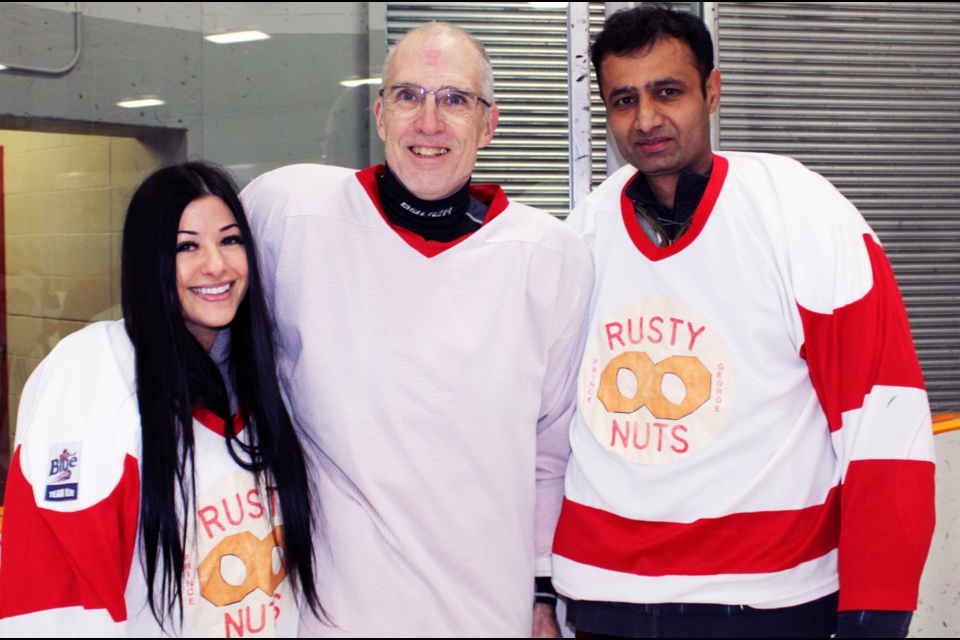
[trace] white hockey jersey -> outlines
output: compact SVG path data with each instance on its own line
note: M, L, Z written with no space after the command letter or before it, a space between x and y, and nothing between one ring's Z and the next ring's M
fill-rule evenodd
M225 448L223 420L201 409L194 412L196 484L195 527L188 529L183 586L183 625L178 615L162 629L147 606L147 587L138 544L141 430L135 386L134 351L122 322L98 322L62 340L30 377L24 389L19 411L16 448L6 488L3 537L0 549L0 636L157 637L167 635L194 637L294 637L298 628L298 606L282 565L282 531L275 488L267 485L258 493L252 475L237 465ZM234 423L241 438L242 420Z
M490 205L481 229L453 243L430 242L388 223L380 206L375 167L361 171L314 165L297 165L271 172L255 180L242 194L260 254L264 286L281 336L281 371L297 423L311 438L318 493L318 595L336 629L305 618L303 631L312 635L397 636L517 636L530 635L535 575L549 575L552 538L561 504L578 365L593 277L591 259L581 240L548 214L508 201L498 186L472 186L470 195Z
M588 341L579 372L578 408L571 431L573 453L566 480L566 497L556 536L553 581L560 592L574 599L640 603L719 603L769 608L797 605L840 590L840 609L913 610L934 524L933 445L928 403L903 304L890 266L876 237L857 210L827 181L791 159L771 155L727 152L715 156L712 176L688 231L672 246L658 248L644 235L625 189L637 171L629 166L615 173L573 212L567 222L588 244L597 262Z

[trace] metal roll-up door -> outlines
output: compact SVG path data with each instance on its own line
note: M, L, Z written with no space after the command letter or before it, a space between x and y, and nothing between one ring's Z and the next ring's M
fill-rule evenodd
M721 149L771 152L791 156L827 177L856 204L881 239L894 268L906 304L934 412L960 409L960 64L960 3L745 3L721 2L719 6L719 59L723 82L720 117Z
M566 3L477 2L470 3L387 3L387 26L388 44L393 45L409 30L432 20L450 22L469 31L483 43L491 58L494 71L496 99L500 112L500 123L493 142L480 152L473 178L474 182L502 184L508 197L557 215L567 215L569 207L569 182L567 31ZM593 149L595 182L605 179L605 128L602 119L594 124ZM591 24L596 31L603 27L604 3L590 3Z

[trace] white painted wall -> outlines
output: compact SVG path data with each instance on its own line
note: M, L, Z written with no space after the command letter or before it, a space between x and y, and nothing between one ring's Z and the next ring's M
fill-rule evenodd
M912 623L910 636L921 638L946 637L960 637L960 430L935 436L937 460L937 527L921 584L919 606Z

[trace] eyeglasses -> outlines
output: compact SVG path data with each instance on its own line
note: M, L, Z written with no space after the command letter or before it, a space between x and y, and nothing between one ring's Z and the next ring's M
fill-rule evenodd
M491 104L473 92L452 88L446 88L433 91L428 91L418 85L396 84L381 89L379 95L383 98L385 108L391 111L407 114L416 112L424 102L428 94L434 95L437 108L442 115L458 118L464 118L472 116L481 102L489 108Z

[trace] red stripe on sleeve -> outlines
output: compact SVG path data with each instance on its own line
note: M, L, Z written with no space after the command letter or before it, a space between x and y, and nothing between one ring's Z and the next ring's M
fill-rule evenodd
M908 387L925 389L924 381L914 346L905 308L890 264L882 249L868 233L864 237L872 268L873 285L870 291L858 301L837 309L831 314L821 314L806 309L798 304L806 341L799 354L807 360L811 379L832 431L840 429L842 425L841 413L862 407L865 396L877 385Z
M823 504L798 510L741 513L689 523L652 522L628 519L565 499L554 540L554 553L579 563L619 572L648 576L682 575L755 574L783 571L823 556L838 547L840 532L840 489L834 487Z
M22 473L18 448L12 463L5 494L3 537L0 546L0 619L61 608L81 606L85 609L106 609L116 623L126 620L125 591L133 559L139 515L139 471L136 459L127 455L121 481L108 498L85 510L67 513L57 512L37 507L32 488Z
M840 610L878 610L911 611L917 608L919 583L935 526L934 485L935 464L925 461L887 460L859 460L850 463L843 487L842 504L842 524L838 565L840 584Z

